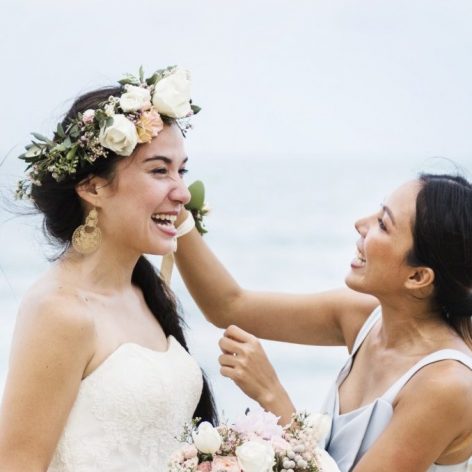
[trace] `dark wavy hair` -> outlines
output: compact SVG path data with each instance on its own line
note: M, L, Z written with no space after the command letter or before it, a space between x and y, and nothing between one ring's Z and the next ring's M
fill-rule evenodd
M61 248L61 252L56 258L63 254L70 247L73 232L79 225L83 224L85 217L82 202L75 190L77 184L93 175L98 176L111 180L114 176L116 164L121 157L111 152L106 159L98 159L93 163L83 162L76 173L58 183L49 173L44 179L40 186L32 185L31 194L36 209L43 214L43 231L50 241ZM136 263L132 275L132 283L141 289L145 300L149 308L167 336L173 335L188 352L188 349L183 330L184 323L179 313L176 300L170 289L160 277L153 265L142 255ZM88 109L96 109L100 103L105 101L111 96L120 96L123 92L122 87L107 87L84 94L75 101L63 120L62 124L65 129L71 118L75 118L79 112L83 112ZM217 413L212 393L204 373L203 374L203 388L200 400L194 413L194 417L217 424ZM164 125L170 125L174 123L174 119L163 117Z
M413 225L413 246L407 257L407 262L413 266L426 266L431 268L435 273L433 300L443 319L472 347L472 184L460 175L436 174L424 174L419 175L421 187L416 199L416 213Z

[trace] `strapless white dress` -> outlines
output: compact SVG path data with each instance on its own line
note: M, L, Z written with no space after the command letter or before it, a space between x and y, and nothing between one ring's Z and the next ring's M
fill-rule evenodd
M177 439L182 433L184 424L191 420L201 394L203 384L201 370L196 362L173 336L169 336L167 351L161 352L152 350L134 343L122 344L94 371L82 381L74 404L48 470L50 472L166 472L169 455L180 446Z

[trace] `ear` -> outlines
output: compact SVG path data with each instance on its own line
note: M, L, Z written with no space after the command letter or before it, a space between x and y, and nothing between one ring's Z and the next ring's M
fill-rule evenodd
M434 286L433 286L435 278L434 272L431 268L423 266L418 267L413 267L405 283L405 288L412 290L433 290Z
M101 200L103 192L99 190L108 185L108 181L103 178L95 176L91 176L79 182L75 187L75 190L81 199L88 204L95 207L101 207Z

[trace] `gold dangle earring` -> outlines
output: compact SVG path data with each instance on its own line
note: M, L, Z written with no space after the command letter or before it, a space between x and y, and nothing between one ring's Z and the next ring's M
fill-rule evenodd
M89 213L84 224L77 227L72 236L72 245L77 252L84 255L92 253L97 250L101 243L102 239L101 231L98 227L98 213L95 207Z

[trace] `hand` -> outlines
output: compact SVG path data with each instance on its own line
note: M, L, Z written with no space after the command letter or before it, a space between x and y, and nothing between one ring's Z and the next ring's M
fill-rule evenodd
M220 367L220 374L233 380L244 393L255 400L265 409L281 417L282 422L288 422L295 409L281 383L260 342L256 337L236 326L232 325L225 330L224 335L219 341L219 345L223 353L219 358Z

